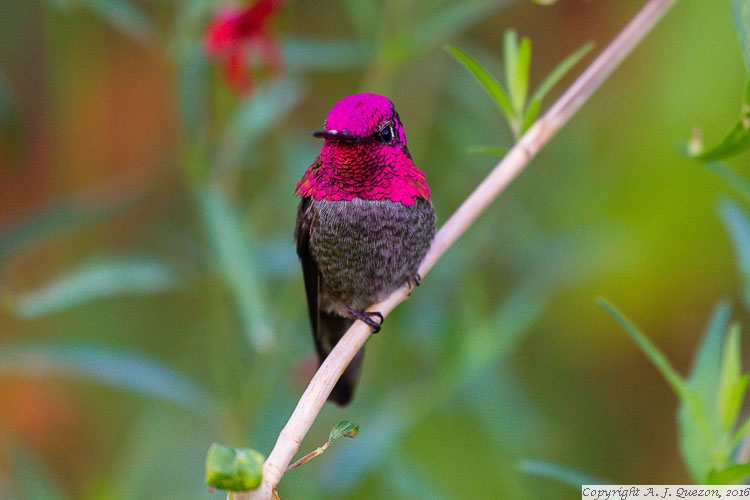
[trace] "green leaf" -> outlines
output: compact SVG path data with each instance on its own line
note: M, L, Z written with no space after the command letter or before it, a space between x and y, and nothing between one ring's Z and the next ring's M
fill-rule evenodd
M135 39L144 42L154 38L155 32L155 26L144 12L132 2L125 0L84 0L91 10L97 13L112 24Z
M725 455L725 451L718 452L716 444L723 440L720 419L717 411L708 412L708 409L716 408L717 389L720 384L724 338L727 331L731 309L728 302L722 301L716 306L705 330L704 336L696 355L688 382L692 391L697 396L699 407L705 410L702 416L685 405L681 405L678 411L678 418L681 450L684 460L695 480L699 482L704 481L709 470L716 467L714 459L721 455Z
M521 132L525 132L534 122L537 119L541 109L542 100L547 94L572 67L587 53L593 48L593 43L588 43L580 48L561 63L547 76L530 98L527 108L523 115L523 119Z
M616 319L666 379L680 400L680 406L678 412L678 420L680 427L680 442L684 460L697 482L704 481L709 469L713 467L714 445L717 439L717 430L706 413L706 409L698 393L676 372L662 352L657 349L646 336L637 329L622 313L604 299L599 299L599 303Z
M720 161L714 161L707 164L707 168L723 181L731 188L735 190L747 203L750 203L750 182L741 175L735 171L732 167L725 163Z
M505 33L504 42L505 73L506 83L514 111L515 118L522 117L528 92L531 58L531 41L527 38L523 38L519 44L515 31L510 30Z
M537 100L541 101L547 94L572 67L577 63L594 47L593 43L589 42L578 49L559 64L543 81L531 97L531 101Z
M205 54L203 45L197 40L185 37L184 41L176 45L177 75L176 97L179 105L180 121L187 151L192 152L205 146L205 138L206 118L209 114L209 73L210 63ZM200 161L201 166L207 162Z
M707 162L724 159L739 154L750 147L750 81L749 79L746 88L744 100L741 106L740 117L737 123L725 137L725 138L712 148L708 150L703 150L700 146L697 153L688 150L688 155L699 160Z
M743 402L745 390L750 379L748 376L742 376L741 371L740 348L740 332L738 324L734 324L730 329L725 341L724 350L721 367L721 375L718 390L717 406L722 428L726 433L733 429Z
M750 0L732 0L733 19L739 35L745 62L746 68L750 68Z
M283 79L271 85L260 88L250 98L242 102L222 138L214 165L215 172L221 174L239 169L247 165L247 159L253 157L252 151L259 143L268 131L280 123L300 101L304 91L300 85L288 79Z
M265 457L255 450L247 448L231 448L214 442L210 447L207 455L205 468L206 472L205 482L207 486L229 491L246 491L257 488L261 483Z
M742 440L750 434L750 418L747 418L741 426L740 426L732 437L731 444L732 447L739 445Z
M643 352L660 372L672 388L676 395L684 402L694 406L697 402L695 396L684 379L676 372L668 360L660 350L641 332L636 327L627 317L614 306L603 298L599 298L598 302L623 328L635 342Z
M144 294L159 293L177 288L182 283L177 274L166 264L153 259L141 258L116 258L110 257L92 262L70 272L38 290L18 295L6 291L0 297L3 305L16 316L26 319L33 319L74 307L93 300L129 294Z
M698 396L704 406L708 407L714 400L717 388L719 384L723 339L728 327L731 310L730 304L726 301L722 301L715 307L704 333L703 339L694 359L691 373L688 379L691 388Z
M265 297L265 293L258 269L258 250L253 238L248 235L249 229L243 224L224 194L218 187L207 186L199 192L199 199L204 226L214 250L221 274L232 294L248 338L253 346L261 352L271 348L274 339L268 313L270 307Z
M382 58L397 65L402 64L410 58L418 54L422 54L433 48L438 47L479 21L486 18L490 13L508 5L516 0L502 0L494 2L488 2L484 0L468 0L455 3L441 10L436 14L423 20L415 25L409 24L409 29L388 40L383 50Z
M471 72L474 77L489 94L495 102L498 107L508 120L512 120L514 116L514 111L509 99L505 91L493 76L480 64L469 55L452 46L446 46L447 50L452 54L454 58L460 62Z
M341 421L332 429L329 435L329 442L332 442L341 437L353 438L357 436L359 432L359 425L352 423L348 421Z
M328 40L285 38L283 42L283 50L286 68L292 73L296 74L315 71L339 71L365 67L372 57L372 47L360 40ZM359 5L361 1L351 2ZM368 21L373 18L369 16Z
M590 475L564 465L547 462L531 459L525 459L520 462L519 469L523 472L532 475L551 479L574 488L579 488L583 485L611 484L612 483Z
M170 401L197 413L203 414L215 405L209 392L185 375L146 355L113 348L107 348L87 343L6 344L0 344L0 376L27 376L42 377L57 376L86 379L118 389Z
M523 115L523 120L521 124L521 128L520 132L523 133L533 124L538 117L541 109L541 104L542 104L540 99L532 99L529 103L527 108Z
M502 302L493 314L485 321L478 323L474 320L467 320L467 323L472 325L471 332L461 336L460 342L455 349L459 362L456 366L444 370L442 375L448 379L440 385L449 389L457 384L466 383L487 367L497 363L513 350L524 334L528 333L531 326L542 314L547 305L547 297L542 295L532 283L526 283L514 289ZM497 331L502 331L503 335L498 338Z
M746 309L750 309L750 219L744 209L731 199L726 199L720 204L719 211L722 220L728 231L734 246L736 264L742 278L743 292L743 299Z
M750 477L750 463L742 463L740 464L734 464L719 470L712 469L708 474L706 478L705 484L714 485L741 484Z
M85 206L69 201L60 202L33 214L19 223L6 228L0 233L0 261L4 261L13 253L29 246L40 240L63 234L68 235L76 230L120 213L132 207L134 200L124 200L116 199L109 205L103 206L90 204Z
M137 41L142 42L146 42L152 40L155 34L155 26L145 13L133 3L127 0L79 0L80 3L86 6L93 12ZM48 0L51 5L56 8L69 8L71 4L70 0Z

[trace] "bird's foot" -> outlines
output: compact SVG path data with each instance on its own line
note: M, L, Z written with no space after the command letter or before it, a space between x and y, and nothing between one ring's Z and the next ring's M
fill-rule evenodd
M416 287L420 286L420 285L422 278L419 274L414 274L416 275L407 279L407 283L411 288Z
M409 296L410 295L413 288L420 286L421 279L422 279L420 275L418 273L413 277L407 278L407 283L410 288L409 292Z
M350 307L347 307L348 312L356 319L361 321L374 329L373 333L378 333L380 330L384 319L382 313L375 311L361 311L354 309ZM374 318L378 318L377 322Z

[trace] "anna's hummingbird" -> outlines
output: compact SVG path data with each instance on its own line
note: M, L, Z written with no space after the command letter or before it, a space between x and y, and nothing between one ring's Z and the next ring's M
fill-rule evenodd
M321 362L357 318L379 331L383 315L363 312L368 306L385 298L393 291L407 282L418 283L417 270L430 245L436 231L436 220L425 175L415 165L408 150L403 127L391 101L383 96L363 93L349 96L339 101L328 114L323 131L314 131L313 136L325 139L321 153L297 183L295 194L301 196L295 232L297 252L301 261L310 317L316 348ZM341 406L350 401L362 359L361 350L338 381L329 398Z

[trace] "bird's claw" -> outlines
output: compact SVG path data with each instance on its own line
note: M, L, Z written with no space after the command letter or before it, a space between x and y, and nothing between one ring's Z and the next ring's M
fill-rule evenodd
M384 320L383 316L380 312L374 311L359 311L352 308L347 308L349 313L355 318L363 322L373 329L373 333L377 333L380 331L382 324ZM378 321L377 321L373 318L378 318Z

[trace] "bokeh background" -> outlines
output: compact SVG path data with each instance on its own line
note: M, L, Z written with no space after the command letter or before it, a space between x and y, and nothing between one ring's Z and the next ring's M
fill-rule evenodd
M269 33L283 48L283 71L257 73L250 93L236 95L218 62L206 57L202 38L219 2L3 0L0 15L0 499L224 498L203 486L203 460L212 441L269 452L315 365L303 289L292 237L296 208L294 184L321 148L311 135L339 97L362 90L386 94L394 101L405 124L411 155L427 174L439 219L444 222L498 159L468 152L474 146L510 146L511 134L485 92L443 48L447 42L467 51L500 77L503 33L511 28L533 40L532 82L537 85L562 59L590 40L596 47L572 72L578 73L642 5L643 1L563 0L546 7L527 1L288 1L269 19ZM720 298L734 302L733 319L746 322L731 241L716 209L732 192L709 170L679 153L697 125L710 145L735 123L746 75L728 1L681 0L621 67L442 260L369 343L360 387L350 408L327 405L302 447L304 453L324 443L331 427L344 418L362 426L357 439L337 441L327 453L284 477L281 498L346 499L578 498L579 490L523 471L524 459L561 464L617 484L682 483L692 481L679 457L675 419L677 400L661 377L595 299L604 296L628 314L684 374L709 317ZM548 105L573 78L569 76L547 98ZM748 172L742 156L733 165Z

